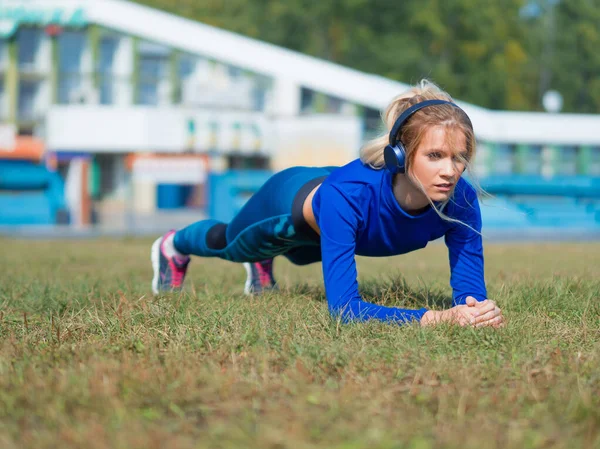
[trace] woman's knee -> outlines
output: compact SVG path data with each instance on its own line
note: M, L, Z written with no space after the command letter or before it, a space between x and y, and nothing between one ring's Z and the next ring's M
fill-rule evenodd
M217 223L210 228L207 232L206 237L206 244L208 248L218 250L225 248L227 245L227 239L226 234L228 225L224 223Z

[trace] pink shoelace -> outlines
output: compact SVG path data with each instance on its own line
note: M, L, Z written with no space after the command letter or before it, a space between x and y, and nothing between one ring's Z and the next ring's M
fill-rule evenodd
M269 259L264 261L258 262L255 265L258 271L259 275L259 279L262 286L267 286L271 284L272 279L271 275L272 267L272 261L273 260Z
M176 257L173 257L172 270L172 279L171 277L172 286L178 288L182 285L186 270L185 269L185 259L181 260L183 259ZM180 267L181 264L184 267Z

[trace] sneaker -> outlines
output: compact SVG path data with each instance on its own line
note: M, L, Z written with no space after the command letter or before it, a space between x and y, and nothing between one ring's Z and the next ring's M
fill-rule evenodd
M172 237L176 230L171 230L163 236L157 239L152 246L151 257L154 274L152 282L152 289L154 294L158 294L164 292L180 291L182 287L185 276L190 259L190 256L176 256L178 255L169 256L165 248L166 242L172 242Z
M268 259L260 262L248 263L243 264L247 272L247 279L245 284L244 293L251 296L252 294L259 295L266 291L278 290L277 284L273 276L273 259Z

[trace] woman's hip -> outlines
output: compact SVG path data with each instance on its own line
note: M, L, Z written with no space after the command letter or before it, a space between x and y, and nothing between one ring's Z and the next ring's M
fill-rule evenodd
M231 241L247 227L267 219L288 214L293 217L293 222L302 229L302 223L301 208L303 199L310 193L309 187L316 182L320 182L333 171L333 167L291 167L275 174L268 179L259 190L255 192L229 224L227 231L227 240Z

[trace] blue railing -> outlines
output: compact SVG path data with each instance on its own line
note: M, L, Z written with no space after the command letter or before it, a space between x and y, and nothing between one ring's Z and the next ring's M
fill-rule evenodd
M481 200L484 228L512 228L516 229L537 228L578 229L600 231L600 178L588 176L558 176L550 178L522 175L512 175L508 176L492 176L482 179L481 186L494 198Z

